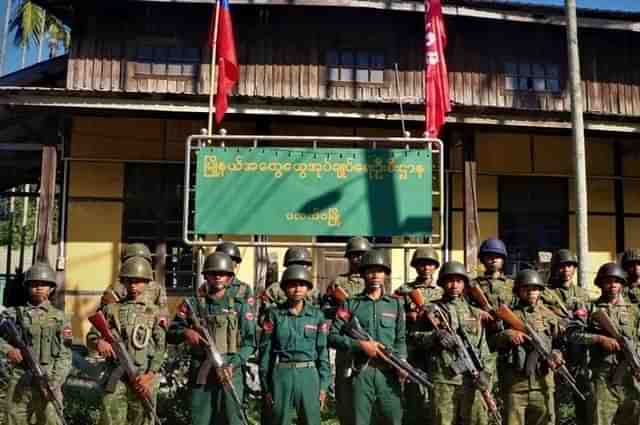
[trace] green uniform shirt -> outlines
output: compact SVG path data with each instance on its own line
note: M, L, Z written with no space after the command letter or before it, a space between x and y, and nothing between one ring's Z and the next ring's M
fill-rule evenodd
M612 377L618 364L624 362L624 356L622 352L612 353L607 352L599 345L594 342L594 336L599 334L606 335L592 319L589 319L587 327L577 332L570 333L569 338L572 342L588 346L590 353L590 367L593 372L594 376L607 377ZM639 331L640 323L640 307L631 303L622 296L616 303L609 302L602 298L599 299L592 304L590 310L590 314L601 309L605 310L620 333L624 336L629 337L633 343L638 344L640 339ZM629 372L627 377L629 378L633 375Z
M546 306L558 316L565 319L569 319L578 308L588 308L590 301L589 293L583 288L579 287L572 283L568 288L558 286L551 288L546 288L541 294L541 299Z
M339 287L345 290L350 298L354 296L354 295L359 294L365 289L365 282L359 273L346 273L338 276L328 287L324 296L322 297L321 304L325 310L329 312L328 316L332 318L339 303L333 296L333 289Z
M103 310L106 320L112 330L116 330L121 337L138 370L142 373L150 372L158 373L164 361L166 350L166 331L163 325L163 315L155 304L149 303L143 298L138 301L127 299L120 303L106 305ZM87 336L87 345L92 348L96 347L97 340L101 338L99 331L92 327ZM116 360L111 366L116 367Z
M162 314L166 317L168 317L168 311L166 289L164 286L154 281L149 281L145 286L143 296L147 304L154 304L159 307ZM126 299L128 294L126 285L118 281L111 284L105 291L103 295L112 292L118 302L122 302ZM101 308L105 306L102 304Z
M478 285L483 291L488 300L493 307L496 308L501 304L512 305L514 301L513 289L514 285L513 280L503 275L495 276L483 275L485 276L479 276L472 280L472 284ZM474 306L478 306L473 298L469 298L470 303Z
M530 375L526 374L525 366L528 356L532 354L534 350L530 343L526 342L518 346L512 346L507 330L497 335L496 340L497 344L500 349L508 352L506 358L508 366L504 368L504 375L502 380L508 392L524 392L534 390L554 390L555 386L554 375L542 359L539 360L534 372ZM539 336L548 344L548 348L551 349L553 340L559 336L559 318L540 301L534 306L527 305L519 301L512 310L521 320L529 323ZM506 321L504 326L508 328Z
M634 304L640 304L640 283L635 283L637 284L632 283L630 287L625 287L624 291L624 295L628 301Z
M235 276L234 277L227 290L229 292L229 296L234 297L236 300L247 303L252 306L255 304L254 296L252 287Z
M264 392L270 392L274 369L276 364L282 362L315 362L318 372L321 391L327 391L331 380L331 370L329 359L327 338L329 330L329 323L325 318L321 310L306 301L300 314L294 314L288 307L287 303L277 305L267 311L260 343L259 358L261 382Z
M225 365L236 367L244 365L256 349L256 321L252 306L246 303L237 302L235 298L230 295L230 291L226 290L224 296L218 299L207 297L190 298L191 305L197 308L202 325L207 327L219 352L223 355ZM169 330L168 338L170 343L177 344L184 342L184 331L192 325L187 313L188 309L183 303L179 308ZM201 347L191 347L192 361L192 369L198 367L205 358L205 350Z
M49 377L53 386L61 386L71 369L71 361L72 357L70 348L72 335L70 323L65 317L64 312L54 307L48 300L38 306L30 305L9 308L2 313L0 319L10 319L16 322L17 327L22 331L27 343L31 346L36 360L43 368ZM27 370L26 364L23 362L10 368L11 377L17 378L23 375ZM6 354L15 348L0 337L0 353Z
M404 309L400 300L391 296L384 295L375 301L364 292L348 299L343 307L353 317L357 317L364 330L376 341L381 343L401 358L407 359L406 332L406 325ZM329 339L330 346L339 350L353 353L357 365L365 364L367 357L361 349L358 341L342 333L341 330L346 321L337 316L333 323Z

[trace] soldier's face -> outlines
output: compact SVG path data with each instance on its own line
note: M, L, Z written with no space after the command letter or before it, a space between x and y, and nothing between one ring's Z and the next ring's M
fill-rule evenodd
M213 290L220 290L224 288L229 285L233 278L233 274L221 272L210 272L205 274L205 278L209 287Z
M625 270L629 275L637 277L640 277L640 261L633 261L626 265Z
M481 260L486 269L490 272L494 272L501 271L504 265L504 260L501 256L493 254L485 254Z
M423 277L425 276L432 275L435 271L437 268L437 263L427 260L418 260L416 263L415 267L417 272L419 276Z
M303 281L294 280L288 281L285 285L285 293L288 299L295 302L303 301L305 298L309 290L308 284Z
M540 296L541 290L538 286L530 285L523 285L518 288L518 296L520 300L528 305L536 305Z
M575 274L576 270L576 266L574 264L568 263L561 263L558 268L558 271L560 279L564 282L570 282Z
M460 276L452 275L453 276L448 276L444 278L443 287L449 297L457 298L462 295L465 287L465 283L464 279Z
M364 253L362 252L353 252L355 253L351 253L348 257L349 264L352 270L358 270Z
M31 281L29 284L29 297L31 301L34 305L38 305L47 300L49 297L51 290L49 283L40 281Z
M368 267L364 272L364 278L366 282L367 287L372 288L379 288L383 286L385 278L386 273L383 267L374 266L372 267Z
M604 293L612 298L617 297L621 293L623 286L622 282L618 279L614 277L606 277L601 280L601 286Z
M146 284L146 280L140 279L125 278L125 284L127 288L127 292L129 297L134 300L139 298L143 294Z

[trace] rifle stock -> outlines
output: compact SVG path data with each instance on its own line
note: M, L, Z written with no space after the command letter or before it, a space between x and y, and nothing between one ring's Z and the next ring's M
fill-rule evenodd
M23 339L16 325L12 320L5 319L0 322L0 335L11 345L20 351L27 368L31 373L42 395L47 401L51 402L58 418L63 425L67 425L64 415L62 403L58 396L54 390L46 373L38 361L32 349Z
M472 284L470 283L467 289L467 291L471 296L478 304L481 309L485 311L490 312L496 308L491 304L483 290L476 284Z
M137 368L122 339L116 331L112 331L102 311L99 311L88 319L90 322L100 334L101 338L110 343L116 355L119 365L123 369L129 383L134 389L134 391L142 402L145 409L155 423L161 425L161 422L156 413L154 404L150 398L135 390L135 382L137 377L141 374Z

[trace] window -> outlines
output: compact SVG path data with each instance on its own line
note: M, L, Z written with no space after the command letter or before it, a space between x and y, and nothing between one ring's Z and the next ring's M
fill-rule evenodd
M384 84L384 68L385 62L383 52L375 50L330 49L327 54L328 80L335 83L377 84Z
M140 242L147 244L153 253L160 244L166 244L166 263L165 284L167 289L176 288L188 288L192 286L194 276L193 271L191 250L182 243L183 175L184 167L180 165L138 164L127 164L125 171L125 199L123 229L123 241L127 243Z
M560 82L560 69L558 64L547 64L524 62L520 62L513 60L505 63L504 69L505 79L505 90L535 92L542 93L547 92L556 93L561 91Z
M200 49L194 48L170 47L160 47L142 46L137 49L135 75L138 78L146 78L159 77L177 80L184 79L192 79L196 77L200 61Z

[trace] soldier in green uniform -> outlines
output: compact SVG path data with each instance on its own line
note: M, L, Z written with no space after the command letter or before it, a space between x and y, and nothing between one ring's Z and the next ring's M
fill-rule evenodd
M148 300L145 296L145 289L148 282L152 281L153 275L150 263L145 259L138 257L131 257L122 264L119 275L121 281L127 289L127 296L121 302L107 305L102 309L108 324L122 336L127 349L140 373L133 386L127 382L124 370L116 361L112 361L111 368L101 405L100 425L119 425L127 423L134 425L152 424L153 420L144 407L143 403L137 395L140 394L155 401L159 384L160 373L166 352L166 319L158 306ZM87 336L87 346L97 351L100 355L109 360L117 359L111 344L102 338L100 332L92 327Z
M447 332L433 328L432 324L420 320L421 329L410 332L409 342L429 352L433 357L424 362L429 376L434 384L430 406L430 422L434 425L486 425L488 421L488 414L481 396L477 390L472 375L456 373L454 363L455 337ZM464 298L464 290L469 281L463 264L456 262L448 262L443 265L438 278L438 285L444 289L444 295L441 300L435 302L437 306L447 317L453 331L459 334L464 332L479 354L480 360L489 358L490 354L488 336L482 322L484 316L483 311L470 305ZM417 411L410 411L412 415L418 415Z
M207 287L206 295L190 299L190 304L195 307L203 325L207 327L216 347L223 357L224 363L222 370L213 371L199 382L198 376L206 358L202 345L204 341L200 333L193 328L192 313L185 303L180 306L169 330L168 339L169 343L178 344L185 342L191 347L191 357L189 379L189 385L191 389L191 425L211 425L220 420L225 421L227 425L242 425L241 413L229 392L225 390L224 382L226 378L232 381L240 399L243 399L244 387L242 368L256 349L256 321L252 307L244 302L238 302L232 294L231 284L234 280L235 271L232 259L224 253L216 252L205 258L203 270Z
M281 282L275 282L266 288L260 298L261 305L260 306L259 322L261 323L265 313L269 308L288 301L284 291L281 287ZM309 269L312 267L312 260L311 253L307 248L299 247L293 247L288 249L285 253L283 265L286 268L292 265L301 265ZM310 290L307 294L307 301L312 301L311 292Z
M229 295L242 302L246 302L253 308L255 301L252 287L246 283L237 278L236 273L239 266L242 260L238 247L233 242L221 242L216 248L215 252L220 252L228 255L232 259L234 268L234 274L233 279L228 289L230 293Z
M296 411L299 423L307 425L319 425L321 421L320 412L325 399L331 376L327 341L330 323L319 308L311 304L307 299L308 293L313 287L311 272L303 265L292 265L284 271L281 286L288 300L272 307L267 311L260 343L260 375L266 408L271 412L270 422L274 425L291 425L293 417L292 410Z
M50 303L49 299L56 287L56 274L47 263L39 263L34 264L26 273L24 283L28 297L28 305L13 307L5 310L0 318L13 320L18 328L31 346L36 361L38 361L48 376L51 384L61 402L62 394L61 388L71 368L71 326L65 318L64 312L56 308ZM9 380L6 399L2 404L3 408L0 414L0 421L7 425L57 425L59 421L53 405L44 399L37 382L31 377L20 351L0 338L0 353L4 354L12 367L8 370Z
M375 407L379 417L375 420L384 424L400 425L402 421L401 389L399 376L380 356L380 347L384 346L400 358L407 359L405 314L402 302L398 299L384 294L384 283L391 270L386 260L384 252L379 250L370 250L363 255L360 271L365 280L365 291L348 299L345 304L338 309L329 338L330 345L340 352L347 352L353 355L353 376L350 389L353 393L353 402L352 408L355 425L370 425L372 421L372 412ZM375 341L356 340L342 333L342 326L352 318L357 318L366 332L373 337Z
M542 302L561 319L561 324L576 320L586 321L590 299L588 293L585 289L576 285L573 280L579 265L576 255L567 249L561 249L552 254L549 286L541 294ZM589 392L589 377L587 353L584 349L576 344L570 343L563 339L560 345L564 357L567 362L567 366L576 380L579 389L585 394ZM559 401L572 398L575 406L576 423L581 424L589 423L588 414L589 409L587 403L580 398L567 386L557 386L556 391L556 419L559 419Z
M433 275L440 266L439 258L436 250L431 247L421 247L414 251L411 261L411 266L417 271L417 276L414 281L406 283L396 290L394 295L402 299L407 319L407 335L417 330L418 308L412 301L409 295L413 290L419 290L426 304L439 300L443 294L443 289L434 280ZM427 388L409 381L404 387L405 403L405 408L413 414L404 415L404 425L424 425L429 418L428 405L429 394ZM415 366L427 371L427 354L420 346L412 344L412 339L407 339L408 361Z
M365 287L364 280L360 274L360 266L363 254L371 248L369 241L364 237L351 237L347 243L345 253L349 266L348 272L340 275L330 284L321 300L321 304L327 318L333 319L337 308L340 303L334 296L336 288L340 288L351 297L361 293ZM354 425L353 410L353 394L351 389L352 357L350 352L338 350L335 357L335 387L336 409L340 425Z
M590 353L590 368L592 372L589 406L593 425L611 425L638 424L638 411L640 400L640 393L631 371L627 369L618 383L613 379L619 366L626 362L618 341L605 333L599 325L592 319L591 314L600 310L604 310L622 335L628 338L635 346L636 353L640 338L639 332L640 324L640 307L629 302L623 295L627 274L620 266L614 263L606 263L600 267L594 283L602 290L602 296L591 305L588 326L575 332L569 332L569 339L574 342L586 346Z
M154 280L150 280L146 285L144 295L148 303L157 305L159 307L163 317L168 317L168 311L166 290L164 286ZM127 288L122 282L118 281L113 283L105 290L101 299L101 304L100 309L106 305L123 301L127 296ZM152 266L152 256L150 250L145 244L139 243L127 244L123 251L121 259L122 263L130 258L137 257L145 259Z
M500 377L503 389L506 418L505 425L546 425L555 423L555 409L554 400L555 380L552 368L560 366L562 360L560 352L554 352L558 364L549 365L541 358L535 365L527 361L534 352L526 334L515 329L508 328L496 336L496 345L507 353L506 364ZM541 338L546 339L550 347L560 334L558 319L543 303L539 297L546 286L541 276L534 270L522 270L516 277L514 290L517 296L513 311L522 321L528 321Z
M625 294L629 301L635 304L640 304L640 248L632 248L625 251L621 259L621 264L623 268L627 273L628 277L628 285L624 290Z

